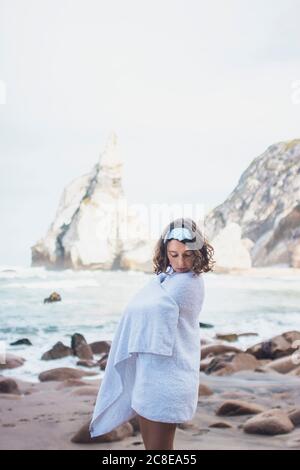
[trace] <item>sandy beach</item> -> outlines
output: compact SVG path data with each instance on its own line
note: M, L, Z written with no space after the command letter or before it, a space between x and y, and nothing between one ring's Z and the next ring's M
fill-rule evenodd
M197 411L192 421L178 425L175 440L175 450L198 449L300 449L300 388L299 365L290 363L291 355L287 355L288 349L282 348L284 338L274 338L272 344L279 348L271 350L282 357L271 359L257 359L249 353L234 351L234 346L230 343L220 342L204 345L202 349L204 357L200 366L209 373L200 372L199 398ZM132 449L145 450L136 419L122 425L113 431L92 441L89 437L87 430L100 382L98 378L84 376L79 378L31 383L2 376L0 380L0 389L7 392L0 394L0 424L1 430L0 449L88 449L95 450ZM254 431L245 432L250 420L261 418L258 426L254 421ZM272 423L262 420L264 412L275 413ZM257 349L253 348L253 353L257 354Z

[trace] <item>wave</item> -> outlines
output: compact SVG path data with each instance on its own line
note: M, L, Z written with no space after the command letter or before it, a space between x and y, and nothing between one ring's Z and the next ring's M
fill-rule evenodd
M95 280L77 279L79 280L66 280L52 281L46 280L43 282L15 282L11 283L1 284L1 287L6 288L18 288L39 289L47 289L45 288L53 289L57 289L61 288L68 289L73 289L81 287L98 287L99 283Z

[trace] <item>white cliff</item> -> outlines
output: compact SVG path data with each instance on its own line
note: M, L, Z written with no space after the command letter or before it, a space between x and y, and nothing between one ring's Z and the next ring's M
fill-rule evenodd
M122 162L118 148L116 135L112 133L98 163L94 167L90 173L75 179L64 190L54 219L45 237L38 241L32 248L32 266L43 265L49 268L98 269L107 269L130 268L147 270L151 269L151 259L141 258L140 251L148 252L147 231L138 218L129 212L122 185Z
M261 155L254 160L241 176L238 185L225 201L208 214L205 220L205 230L210 242L216 249L217 266L228 268L240 268L270 266L280 266L300 268L300 138L292 141L282 142L272 145Z

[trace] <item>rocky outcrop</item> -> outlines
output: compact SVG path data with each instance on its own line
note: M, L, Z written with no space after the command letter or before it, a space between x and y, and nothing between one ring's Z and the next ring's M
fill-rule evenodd
M112 133L98 163L94 167L91 172L72 181L65 189L60 200L56 216L45 237L39 240L32 248L32 266L44 266L48 268L97 269L133 269L152 270L151 258L152 250L149 245L148 229L144 227L138 215L127 205L122 184L122 163L118 149L116 135Z
M229 375L237 372L243 370L255 370L259 366L259 362L253 355L244 353L228 353L221 355L219 355L212 359L209 364L205 368L205 374L224 375Z
M32 248L32 266L42 265L51 268L94 269L131 269L153 272L152 259L156 240L149 236L149 227L146 227L138 213L128 206L122 184L122 163L117 145L116 135L112 133L99 161L89 173L74 180L66 187L60 200L56 216L45 237L39 240ZM235 268L246 268L275 265L300 268L300 139L272 144L264 153L256 158L242 174L236 187L225 201L205 216L205 235L214 248L215 270L220 272Z
M41 359L44 360L50 360L57 359L71 355L73 355L73 349L65 345L60 341L59 341L48 351L47 351L42 355Z
M216 267L229 268L243 268L278 265L283 265L289 267L300 268L300 138L292 141L282 142L272 145L261 155L254 160L241 176L237 186L225 201L208 214L205 220L206 235L215 249Z
M291 355L297 351L299 347L300 341L300 331L289 331L279 335L275 336L269 340L258 343L253 346L248 348L246 352L253 355L258 359L276 359L287 356Z

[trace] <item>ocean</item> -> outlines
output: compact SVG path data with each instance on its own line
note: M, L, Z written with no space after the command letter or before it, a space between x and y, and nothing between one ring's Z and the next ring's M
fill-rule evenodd
M75 367L78 358L72 356L50 361L41 360L41 355L59 341L69 346L72 334L77 333L83 334L88 343L101 340L111 340L121 315L128 301L154 274L144 273L136 271L75 271L71 270L53 271L40 268L13 266L0 266L0 339L6 347L6 351L26 358L23 366L13 369L4 369L1 374L37 383L39 372L56 367ZM202 338L214 338L217 333L257 333L258 336L241 336L238 341L229 344L243 348L289 330L300 330L300 275L291 270L279 270L273 275L271 270L262 270L260 275L254 274L221 274L213 273L203 274L205 285L205 298L203 308L199 318L200 322L211 324L214 328L201 328ZM44 304L43 300L56 290L60 295L63 301ZM22 338L28 338L33 346L12 346L8 344ZM88 369L80 367L84 370L96 371L99 375L86 379L93 380L102 376L103 372L96 368Z

